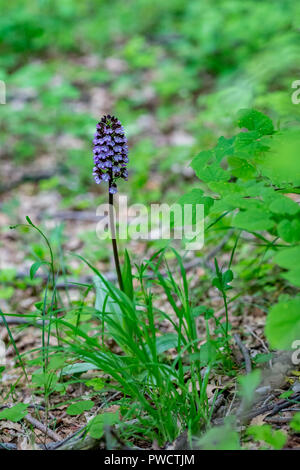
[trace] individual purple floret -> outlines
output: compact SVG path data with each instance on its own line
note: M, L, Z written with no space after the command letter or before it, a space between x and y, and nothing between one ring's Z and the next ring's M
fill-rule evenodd
M93 151L95 168L94 166L93 175L96 183L99 184L103 181L109 181L109 192L114 195L117 191L117 186L116 181L120 178L127 180L128 176L128 172L126 167L128 162L128 147L124 129L119 120L115 116L107 115L102 117L101 121L97 124L96 128L97 132L94 136L93 142L94 146Z
M109 181L111 179L109 174L107 173L102 173L101 177L103 181Z
M114 182L109 188L109 192L112 194L118 193L117 192L117 186Z

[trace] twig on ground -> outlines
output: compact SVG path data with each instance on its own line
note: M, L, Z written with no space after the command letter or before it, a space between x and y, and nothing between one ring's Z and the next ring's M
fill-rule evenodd
M0 185L0 194L3 194L12 190L25 183L32 182L38 182L42 180L51 178L57 174L57 169L51 171L38 173L34 174L25 174L17 180L5 185Z
M223 395L221 394L219 394L215 400L214 402L214 396L210 399L209 400L209 404L213 405L213 410L211 415L213 416L218 410L225 401L225 399Z
M93 223L98 221L104 218L104 216L97 215L95 212L91 211L77 211L67 210L65 211L58 212L51 214L52 213L46 214L40 213L38 217L39 220L49 218L53 219L66 220L72 220L89 222Z
M262 405L263 406L264 406L269 402L275 398L275 396L276 395L272 394L268 396L264 401Z
M88 275L75 280L68 280L68 282L57 282L56 285L56 289L63 289L67 287L69 288L67 289L78 289L79 285L77 284L89 285L93 283L93 277L89 275ZM116 279L116 274L113 272L107 272L106 274L105 272L105 277L111 282L115 281ZM20 279L29 278L29 272L18 272L15 279ZM47 281L48 276L46 275L41 274L35 276L35 279L41 279L45 281ZM12 283L7 283L10 284Z
M229 416L234 404L236 398L237 392L237 390L235 389L232 400L229 406L227 411L226 412L226 416Z
M264 421L271 424L277 424L281 425L282 424L286 424L290 423L293 418L294 417L266 417L265 416Z
M56 442L58 442L61 440L59 436L53 431L48 428L43 424L29 414L27 414L24 418L25 420L37 429L38 429L46 435Z
M270 412L267 417L271 417L278 413L279 412L287 408L291 405L291 400L299 400L300 398L300 394L298 393L293 395L287 400L281 400L275 404L266 405L258 409L252 411L244 416L243 418L247 420L250 420L257 416L261 415L265 413Z
M26 318L22 318L22 316L7 316L6 314L5 318L7 323L13 325L25 324L29 325L30 324L34 325L35 324L41 325L44 323L40 320L36 320L33 318L32 320L25 317ZM4 323L3 318L0 318L0 324ZM45 324L48 324L48 322L46 319Z
M273 407L272 411L271 412L268 416L269 417L273 416L282 410L283 410L290 407L291 405L291 400L293 400L297 402L300 400L300 393L296 393L296 394L290 396L288 400L281 401Z
M245 326L247 327L245 327L253 337L257 339L261 344L266 352L268 353L270 352L264 341L247 325Z
M17 450L17 445L13 443L3 443L5 442L1 443L0 441L0 450Z
M259 341L266 353L270 354L270 351L266 345L262 338L261 338L247 325L246 324L246 328L253 337ZM269 361L269 365L271 369L273 367L272 360L271 358Z
M233 230L229 230L227 234L223 238L219 244L213 249L204 258L196 258L184 264L184 267L186 271L187 271L199 265L203 264L203 265L211 270L214 267L210 266L209 261L216 256L219 251L224 247L230 238L233 232Z
M242 353L244 358L245 364L246 373L249 374L252 370L252 366L250 356L248 350L244 344L241 340L240 336L238 334L234 334L234 339L237 345Z

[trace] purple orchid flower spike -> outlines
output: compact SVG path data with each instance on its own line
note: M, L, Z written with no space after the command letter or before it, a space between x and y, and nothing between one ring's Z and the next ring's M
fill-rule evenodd
M95 181L98 184L106 180L109 184L109 192L114 195L117 191L117 180L121 178L122 179L127 180L128 176L127 166L128 160L128 147L124 129L119 120L115 116L107 115L102 117L101 121L97 124L96 131L93 141L94 146L93 150L95 167L93 173ZM118 171L115 170L117 166Z

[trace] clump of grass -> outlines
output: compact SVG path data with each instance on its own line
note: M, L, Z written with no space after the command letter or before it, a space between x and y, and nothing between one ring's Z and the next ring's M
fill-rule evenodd
M161 262L155 263L153 258L143 264L138 270L138 278L140 282L140 299L131 298L104 278L98 270L85 261L94 272L98 301L95 317L102 323L102 335L114 340L120 352L114 353L102 341L98 341L94 335L91 339L82 329L62 320L60 323L73 332L72 341L65 339L71 353L82 360L93 364L113 379L112 386L130 400L124 409L123 426L125 430L127 418L134 416L135 430L152 440L156 439L161 443L174 440L181 431L188 429L191 436L210 421L211 405L208 401L206 390L211 368L209 362L203 374L199 344L203 339L197 336L196 319L192 311L186 274L180 256L175 252L180 267L182 280L181 286L176 282L169 269L166 278L157 269ZM163 290L173 311L169 314L155 307L153 300L152 283L147 275L149 269L156 274L159 285ZM173 333L159 334L157 316L162 316L170 326ZM167 361L164 353L171 349L176 351L171 361Z

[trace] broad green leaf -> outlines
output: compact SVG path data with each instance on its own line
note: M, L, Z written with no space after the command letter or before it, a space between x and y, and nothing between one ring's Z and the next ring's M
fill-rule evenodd
M208 307L204 306L197 306L192 309L192 315L195 317L197 317L201 315L204 315L204 318L207 320L213 317L214 313L214 310Z
M111 426L115 424L119 421L119 418L118 413L104 413L96 416L89 422L88 427L88 433L95 439L100 439L103 435L105 426Z
M264 211L260 210L250 210L252 209L241 212L239 212L236 216L234 220L234 225L242 229L252 232L270 230L274 225L274 221L268 217L268 216Z
M100 378L96 377L91 379L85 382L86 386L91 386L96 391L100 391L105 386L105 382Z
M222 212L228 211L232 211L237 208L241 209L252 210L260 210L262 207L262 203L258 200L243 197L242 195L232 193L225 195L220 199L215 199L214 204L210 211L210 216L214 217L218 217Z
M27 404L20 403L16 405L6 409L0 411L0 420L5 419L13 422L17 422L21 420L27 415L28 411L27 412L29 405Z
M297 412L293 417L292 422L291 420L290 425L291 429L292 429L297 432L300 432L300 412Z
M300 297L294 299L280 302L272 307L267 317L265 332L266 332L266 336L272 348L287 350L291 349L294 341L300 338Z
M156 346L157 354L161 354L166 351L170 349L176 348L178 345L178 336L175 334L171 333L167 333L162 336L159 336L156 340Z
M0 271L0 282L11 282L15 279L17 272L18 271L14 268L5 268Z
M100 277L96 276L94 278L94 283L96 291L96 295L95 308L97 310L105 315L110 315L114 317L114 321L118 323L122 322L122 312L120 306L112 298L104 281ZM109 325L108 328L113 337L115 328Z
M285 196L278 196L270 203L269 208L273 213L281 215L283 214L294 215L300 210L300 206L292 200L289 198Z
M71 375L78 374L91 370L99 369L98 368L95 364L86 362L81 362L83 363L80 363L69 365L63 368L62 373L62 375Z
M300 246L296 246L296 247L285 248L280 250L274 257L274 261L280 266L287 269L292 268L299 265L300 263Z
M199 179L200 177L201 179L201 174L204 169L208 164L209 162L213 160L214 156L214 152L211 150L207 151L203 151L194 157L190 165L195 172Z
M52 355L51 357L48 365L47 368L48 371L55 371L60 369L65 365L66 361L66 359L63 354L59 353Z
M239 450L240 448L239 436L238 432L234 430L234 428L231 423L226 423L225 425L221 426L214 427L211 429L198 441L197 446L202 450Z
M258 182L257 180L252 180L243 183L244 193L245 193L249 196L255 198L257 198L257 196L261 196L264 200L272 201L273 201L276 194L276 193L273 188L266 186L267 182L265 181Z
M243 180L248 180L254 177L256 173L256 168L252 165L245 159L239 158L234 156L228 158L228 163L229 163L232 175L242 179Z
M125 322L124 318L128 313L128 309L134 310L135 306L125 293L121 292L121 298L117 295L114 299L114 294L109 290L103 279L97 276L94 277L94 282L96 293L95 309L98 310L100 315L103 314L105 317L107 330L112 337L118 342L119 341L123 348L126 349L127 341L126 336L131 334L130 326L129 322ZM124 313L125 308L127 313ZM125 331L126 335L123 335Z
M195 206L198 204L200 205L203 204L204 206L204 215L207 216L210 210L214 203L214 200L210 197L203 196L203 191L200 189L195 189L197 188L193 189L189 192L180 197L177 203L182 205L187 204L191 204Z
M218 143L214 149L217 161L220 162L224 157L232 155L234 151L233 145L234 141L234 138L232 138L228 139L222 136L218 139Z
M227 171L220 167L218 163L216 162L212 164L203 169L203 170L200 175L198 173L197 175L199 178L201 180L208 183L214 181L226 181L230 180L231 176L229 171Z
M199 353L196 353L192 355L190 355L190 359L197 360L201 359L200 360L201 366L206 366L211 363L215 360L218 354L218 349L214 341L209 340L200 346L200 350Z
M261 210L262 204L259 200L250 198L246 198L240 195L236 194L230 194L232 195L228 195L224 196L223 200L227 202L234 208L244 209L249 210Z
M241 109L238 113L238 124L240 128L246 128L250 131L257 131L261 135L266 135L274 133L274 129L273 124L270 118L262 113L254 109Z
M283 187L283 185L289 185L300 186L300 171L299 158L300 136L299 131L289 130L279 134L275 134L270 142L270 149L265 155L263 160L259 163L260 170L263 176L269 178L273 184Z
M6 286L8 287L4 287L0 288L0 299L9 299L13 296L14 292L14 288L11 286Z
M191 165L196 174L199 179L207 182L218 181L228 181L230 178L230 173L221 168L218 161L216 159L214 151L204 151L199 154L192 160ZM224 149L220 150L219 148L220 153L219 157L220 159L220 155L223 156ZM222 149L222 143L221 146Z
M262 424L264 425L250 426L247 430L247 434L253 437L257 441L262 441L268 444L277 451L283 448L287 440L287 435L280 430L273 430L271 426L267 424Z
M232 270L228 270L224 272L223 277L223 281L225 286L233 280L234 276Z
M103 308L105 308L105 312L120 314L121 312L119 305L113 300L104 281L100 278L98 277L94 277L94 279L93 279L96 291L96 294L95 309L101 312L102 312Z
M300 266L296 266L298 267L293 268L288 271L281 274L281 276L287 280L292 284L298 287L300 287Z
M266 146L263 145L260 140L260 134L256 131L252 131L248 132L241 132L236 136L234 144L235 154L237 156L244 159L252 159L254 162L254 157L259 154L264 150L266 150Z
M284 219L279 222L277 229L278 233L281 239L289 243L293 243L299 241L300 239L300 221L296 219L291 221L288 219Z
M221 280L216 277L216 279L215 277L212 281L212 285L218 289L220 291L222 291L223 288Z
M228 290L232 288L229 284L233 279L233 272L230 270L228 270L223 273L222 272L218 270L217 272L218 276L217 277L213 279L212 284L214 286L219 290L222 292Z
M94 406L94 402L91 400L82 400L84 401L79 401L70 405L66 410L66 413L72 416L78 415L84 412L84 411L88 411Z
M210 189L215 192L223 196L223 195L227 195L236 194L244 196L244 191L245 193L244 187L239 184L237 184L237 182L232 183L228 182L215 182L215 181L208 184Z
M269 361L273 358L273 354L271 353L259 353L253 358L256 364L260 364L265 363Z

